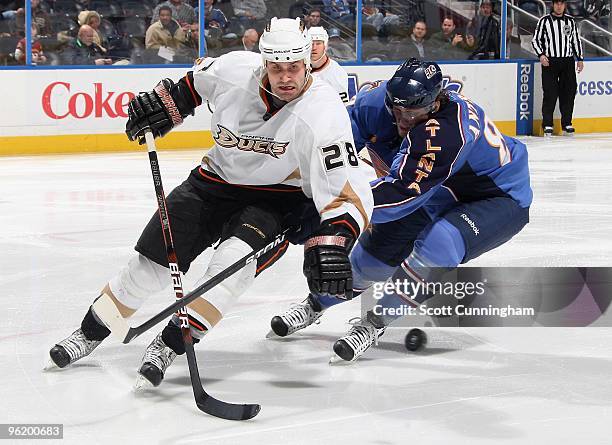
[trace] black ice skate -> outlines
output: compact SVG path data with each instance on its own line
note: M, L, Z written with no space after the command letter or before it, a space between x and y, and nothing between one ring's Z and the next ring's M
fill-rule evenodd
M272 331L267 335L267 339L275 336L284 337L290 335L315 323L321 317L323 312L318 303L310 294L308 298L301 303L293 304L289 309L279 316L274 316L271 321L271 325Z
M51 360L45 369L51 369L55 367L63 368L90 354L102 341L100 340L89 340L84 334L81 328L79 328L68 337L58 343L50 350L49 354Z
M138 371L139 375L135 387L136 390L144 389L151 386L158 387L162 381L167 368L173 362L177 355L170 347L166 345L162 338L162 333L159 333L146 349L140 369Z
M357 360L372 344L376 344L380 336L382 336L386 328L385 326L379 327L375 326L372 322L367 319L356 318L348 321L353 325L347 334L336 341L333 346L336 356L345 361L350 362ZM330 363L337 362L336 357L332 357Z

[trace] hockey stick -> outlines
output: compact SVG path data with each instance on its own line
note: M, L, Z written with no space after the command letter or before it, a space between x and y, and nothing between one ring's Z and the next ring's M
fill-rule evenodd
M159 213L171 276L176 298L181 305L178 313L180 320L180 326L183 337L192 386L197 407L205 413L228 420L245 420L256 416L260 410L260 404L233 404L221 401L207 394L202 385L199 374L189 323L187 311L185 304L182 300L183 292L179 267L173 241L159 166L154 139L151 131L146 131L145 136L156 195Z
M149 319L136 327L130 327L125 320L117 308L111 297L103 293L93 304L93 309L96 314L112 333L120 341L126 344L159 323L165 320L174 313L211 289L247 265L283 242L287 233L291 229L286 229L267 245L258 251L255 251L245 256L221 272L208 280Z

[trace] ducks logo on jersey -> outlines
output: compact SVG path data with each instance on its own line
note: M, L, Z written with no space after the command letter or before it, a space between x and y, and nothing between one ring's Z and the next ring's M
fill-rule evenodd
M277 159L286 152L286 148L290 142L277 142L270 138L257 136L238 136L224 126L217 124L218 132L212 136L220 147L231 149L236 148L243 151L252 151L256 153L267 154Z

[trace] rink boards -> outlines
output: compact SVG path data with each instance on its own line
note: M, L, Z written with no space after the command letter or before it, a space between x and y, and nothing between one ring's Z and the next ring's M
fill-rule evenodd
M121 68L93 69L35 69L3 71L3 81L0 87L2 97L11 99L0 110L0 155L117 151L138 149L135 144L129 142L123 133L126 119L126 105L137 92L151 89L163 77L178 79L184 75L186 68ZM441 64L445 77L445 87L462 93L482 105L501 131L509 135L537 133L541 122L540 66L531 62L509 62L505 63L463 63ZM612 62L608 61L587 62L584 72L579 75L574 124L578 132L599 132L612 130L612 108L609 103L612 92ZM188 118L183 125L158 142L161 149L211 147L210 112L204 104L197 110L195 118ZM344 66L349 76L349 93L353 94L369 82L389 78L395 70L395 65Z

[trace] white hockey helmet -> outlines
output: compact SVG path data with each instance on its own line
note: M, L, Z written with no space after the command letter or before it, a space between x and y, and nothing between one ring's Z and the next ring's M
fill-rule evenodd
M308 29L308 33L311 38L312 41L323 41L326 49L327 49L329 37L327 31L322 27L311 27Z
M311 39L299 18L294 19L286 18L279 19L274 17L267 26L262 35L259 41L259 48L262 56L264 68L266 61L277 62L291 62L303 60L308 71L310 67Z

